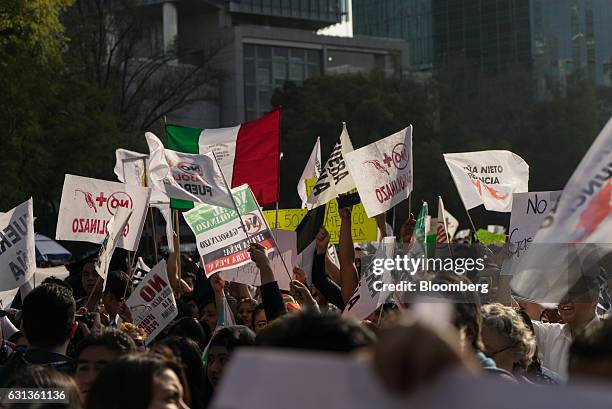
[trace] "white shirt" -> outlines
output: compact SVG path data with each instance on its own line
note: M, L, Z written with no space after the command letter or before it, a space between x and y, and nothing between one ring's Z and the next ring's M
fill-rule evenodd
M538 349L539 356L543 366L558 373L563 381L567 380L568 374L569 350L571 344L573 340L569 327L565 324L559 324L543 323L539 321L532 321L533 325ZM599 319L596 315L593 320L586 325L585 329L599 322Z

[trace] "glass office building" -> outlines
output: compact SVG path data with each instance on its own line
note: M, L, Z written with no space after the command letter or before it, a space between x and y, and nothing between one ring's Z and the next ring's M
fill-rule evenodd
M433 60L432 0L352 0L353 20L353 34L391 38L400 38L407 41L409 49L409 60L412 67L418 69L431 69Z

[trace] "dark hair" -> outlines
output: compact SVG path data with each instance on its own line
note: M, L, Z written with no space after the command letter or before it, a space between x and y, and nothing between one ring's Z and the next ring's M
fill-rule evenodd
M225 347L230 352L237 347L246 346L251 346L255 344L255 333L247 327L242 325L237 325L233 326L229 326L219 329L213 336L210 342L210 348L217 346Z
M210 339L211 331L207 325L203 326L193 317L182 317L175 322L170 328L168 334L170 336L179 336L188 338L192 340L203 350Z
M459 292L440 292L431 295L435 297L443 297L442 302L447 302L452 303L455 312L452 324L458 329L465 328L470 328L474 332L471 345L475 351L481 351L483 347L481 336L482 317L481 312L481 304L478 292L466 290ZM427 275L425 279L435 284L457 284L459 283L472 284L472 282L468 277L459 275L452 273L438 273L434 275Z
M253 310L251 317L251 328L255 329L255 317L257 313L261 311L265 311L265 308L263 303L258 303Z
M42 281L41 284L56 284L65 287L71 291L73 293L73 289L71 285L67 282L54 276L49 276Z
M108 273L106 280L106 285L104 293L108 293L114 296L116 300L120 300L123 298L128 298L131 293L131 287L128 275L122 271L116 270Z
M83 400L79 390L73 378L63 373L51 368L37 365L27 365L12 373L9 382L3 387L10 388L57 388L62 389L67 392L68 403L62 404L54 402L52 406L56 409L75 409L83 407ZM38 407L31 404L15 404L9 406L12 408L33 408ZM41 404L41 408L46 406Z
M75 317L75 302L71 291L65 287L55 284L42 284L30 292L24 299L22 314L22 325L27 339L31 346L46 348L53 348L61 345L69 340Z
M604 360L612 360L612 321L608 320L602 320L602 321L586 329L576 336L570 347L569 354L569 362L570 368L578 362L594 362Z
M188 384L181 366L176 362L154 354L128 354L106 365L97 376L88 394L87 403L87 409L147 409L153 396L153 382L156 375L167 369L173 371L177 376L185 392L185 403L190 404Z
M204 368L202 360L202 350L194 341L188 338L175 336L170 336L155 343L153 350L157 346L165 347L170 350L172 354L184 370L191 394L192 408L199 408L203 407L203 396Z
M103 347L122 355L138 351L136 345L131 337L125 332L115 329L108 329L98 333L93 333L84 338L77 346L76 357L78 358L83 351L89 347L98 346Z
M349 352L358 348L372 345L375 341L375 336L371 331L357 322L335 314L321 314L315 311L304 311L299 313L287 315L270 324L257 335L256 345L275 347L344 352Z

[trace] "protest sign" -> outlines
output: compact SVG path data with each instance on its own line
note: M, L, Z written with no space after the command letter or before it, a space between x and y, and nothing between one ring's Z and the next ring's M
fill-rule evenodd
M166 262L163 260L151 269L151 270L134 290L126 303L130 309L132 316L133 323L147 332L146 344L148 344L177 316L178 312L173 292L168 279Z
M521 157L509 151L497 150L484 151L446 154L443 155L466 209L471 209L483 204L487 210L502 212L510 212L512 208L512 193L528 192L529 166Z
M92 242L98 244L102 243L108 231L108 223L119 207L126 207L133 210L131 218L119 239L117 247L136 252L142 231L148 206L151 189L143 187L72 175L67 174L65 177L57 225L56 240L68 240Z
M151 182L153 188L162 192L170 198L211 204L229 208L233 207L223 175L213 153L193 154L176 152L165 148L161 142L153 133L147 132L145 135L150 151L149 169Z
M271 228L277 228L283 230L295 230L307 212L307 209L278 209L278 219L277 216L277 212L274 210L266 210L263 212L266 220L268 224Z
M377 226L374 218L368 218L361 203L353 207L351 219L353 242L369 242L377 240ZM286 230L295 230L306 214L307 209L279 209L277 218L275 210L267 210L263 212L266 219L270 227L275 227L277 224L279 229ZM325 213L327 217L325 226L330 234L330 244L339 244L339 235L341 220L338 211L337 199L334 199L327 203L328 208ZM306 184L306 189L309 193L316 183L316 179L307 179Z
M343 316L361 320L366 318L386 301L393 292L387 291L383 291L374 284L380 282L388 284L392 283L392 270L386 268L386 263L382 264L382 273L376 273L374 267L376 259L393 259L395 247L395 237L386 237L379 243L374 243L377 247L374 256L370 259L365 260L365 269L358 286L353 294L347 303L343 312Z
M125 228L132 213L132 209L122 207L118 207L116 212L109 222L107 228L108 232L102 244L98 254L98 257L95 263L95 269L98 274L103 280L103 290L105 289L107 273L111 261L112 255L117 245L118 240Z
M273 239L271 233L267 228L263 215L248 185L242 185L231 190L240 215L235 210L208 204L202 204L182 214L195 235L197 248L202 260L206 276L210 277L214 273L243 265L250 261L248 250L250 243L259 243L267 249L273 248Z
M272 229L272 232L283 259L281 259L278 251L272 251L268 253L268 257L272 271L280 289L290 291L289 285L290 281L285 266L291 274L294 265L297 263L297 246L296 233L292 231L288 231ZM253 261L249 260L246 264L220 272L219 274L224 280L241 283L253 286L261 286L261 279L259 270Z
M33 204L32 198L7 212L0 215L0 291L5 291L12 290L21 286L30 280L36 269L35 235L34 229Z
M400 131L361 148L345 154L345 160L358 192L368 217L373 217L390 209L407 198L412 190L413 184L412 137L412 125Z
M316 183L311 191L307 191L308 197L306 205L309 210L325 204L340 194L344 193L356 187L346 165L344 155L354 150L347 131L345 122L343 123L340 137L328 159Z
M529 247L536 233L552 209L556 204L561 194L561 191L547 191L543 192L514 193L513 197L513 206L510 221L510 227L508 237L508 257L504 262L502 272L505 274L512 274L515 265Z

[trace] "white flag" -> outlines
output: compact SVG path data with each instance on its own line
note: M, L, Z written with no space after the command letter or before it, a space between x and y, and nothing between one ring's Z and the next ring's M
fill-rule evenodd
M345 155L345 159L358 191L368 217L373 217L388 210L408 197L413 187L412 134L412 125L396 133Z
M346 165L344 155L354 150L348 134L345 123L343 123L342 131L339 139L325 165L317 182L313 188L307 201L307 208L312 209L325 204L339 195L356 187Z
M529 166L521 157L509 151L499 150L445 154L443 155L466 209L471 209L483 204L488 211L510 212L512 208L512 193L528 192Z
M133 213L123 235L119 238L118 247L131 251L136 251L144 225L151 189L143 187L66 174L64 182L56 232L56 240L66 240L85 241L99 244L102 243L107 233L107 224L119 207L127 207L133 210Z
M534 242L551 243L612 243L612 117L592 145L567 183L558 202L558 206L550 213L547 221L534 237Z
M116 159L114 170L114 172L120 182L131 184L136 184L142 186L144 185L144 180L146 173L146 169L144 161L148 159L148 155L124 149L116 149L115 153ZM134 183L134 181L138 181L138 183Z
M35 236L34 229L33 204L32 197L30 199L9 211L0 215L0 291L8 291L18 288L28 282L36 270Z
M210 204L233 209L234 206L219 166L212 152L201 154L187 154L165 149L162 143L153 133L147 132L145 136L150 150L150 160L149 169L152 186L156 189L163 192L172 198Z
M308 198L306 192L306 188L305 183L307 179L315 178L319 178L321 171L321 160L320 137L318 137L312 152L299 180L297 188L298 194L302 201L302 208L306 208L306 202Z
M105 237L99 252L95 265L95 269L98 274L103 280L103 291L105 288L107 275L111 259L119 239L123 234L133 210L125 207L118 207L117 210L109 222L107 228L108 232Z
M439 195L438 215L437 219L436 242L436 247L442 247L447 246L450 240L449 235L449 230L447 225L445 211L442 199Z
M551 209L525 253L518 261L516 272L511 284L513 290L522 296L536 301L554 303L559 302L579 279L583 275L598 275L602 256L612 249L612 119L610 119L579 164L564 188L556 206Z

